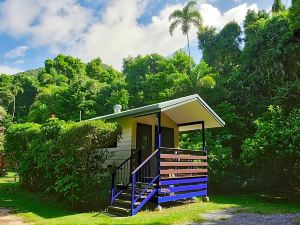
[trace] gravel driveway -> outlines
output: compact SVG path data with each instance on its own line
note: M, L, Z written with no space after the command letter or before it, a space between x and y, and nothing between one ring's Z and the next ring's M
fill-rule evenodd
M192 223L192 225L293 225L300 224L296 222L296 218L300 218L300 213L286 214L270 214L266 215L253 213L239 213L232 209L226 209L224 210L211 212L203 215L205 222L199 223Z
M23 222L20 218L13 214L11 214L11 211L9 209L5 208L0 208L0 225L25 225L27 224Z

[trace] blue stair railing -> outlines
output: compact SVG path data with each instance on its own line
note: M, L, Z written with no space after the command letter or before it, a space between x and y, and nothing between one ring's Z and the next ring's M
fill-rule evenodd
M132 194L131 199L131 215L135 215L154 195L158 191L157 185L159 181L159 159L160 149L156 149L150 156L131 173ZM139 187L139 191L136 190L137 187ZM137 205L136 207L136 203L138 203Z
M133 170L132 166L134 165L133 161L138 162L139 162L140 156L140 150L137 150L128 158L116 168L115 169L112 173L111 186L111 193L110 204L112 205L117 197L130 185L131 181L131 171Z

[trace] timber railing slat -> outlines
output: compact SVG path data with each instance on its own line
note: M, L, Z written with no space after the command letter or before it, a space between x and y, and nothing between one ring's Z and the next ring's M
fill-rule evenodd
M196 166L208 166L207 162L160 162L160 166L172 166L181 167Z
M207 158L207 156L203 156L189 155L169 154L161 154L160 157L162 159L189 159L202 160L206 160Z
M196 150L188 149L174 148L164 147L159 148L162 150L166 150L179 151L189 151L198 152L202 150Z
M178 174L182 173L180 174L193 173L206 173L209 171L206 169L169 169L165 170L160 170L160 174Z
M171 178L169 174L161 174L161 177L160 175L161 180L179 179L186 179L198 177L200 178L203 177L207 177L207 175L205 174L198 174L195 176L196 175L186 174L176 174L176 176L172 177Z

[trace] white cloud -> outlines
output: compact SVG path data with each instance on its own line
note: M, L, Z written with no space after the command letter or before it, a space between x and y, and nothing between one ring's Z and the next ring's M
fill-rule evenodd
M153 16L150 24L144 26L137 23L137 19L140 14L140 6L138 1L130 1L130 4L121 4L122 0L115 0L113 4L109 5L102 17L102 19L92 25L86 33L82 34L80 41L73 46L70 46L66 51L72 55L75 55L82 58L87 61L94 57L101 56L104 62L111 64L119 69L121 69L122 59L130 55L135 56L139 54L148 54L156 52L164 55L168 55L181 48L186 45L186 38L178 31L171 37L168 30L169 23L168 18L169 14L175 9L182 6L170 6L161 11L158 16ZM109 17L112 14L117 16ZM126 9L124 9L124 5L126 5Z
M215 28L220 29L229 22L231 21L235 21L239 24L242 25L242 23L248 10L250 9L258 11L258 7L257 4L253 4L249 5L247 3L243 3L227 11L222 14L217 8L209 4L201 4L199 9L203 17L203 21L205 25L217 27Z
M41 1L44 3L40 3L40 7L42 10L41 14L40 14L36 25L31 26L30 32L32 35L32 43L38 46L49 45L55 48L61 47L75 43L77 40L79 35L85 31L89 25L92 19L92 15L91 15L89 10L84 8L77 3L73 0L64 0L62 1L56 0L52 1Z
M21 35L27 34L33 21L35 20L38 15L40 10L35 1L27 0L29 1L15 0L7 0L0 3L0 31L4 31L17 38L20 34Z
M120 69L122 64L122 59L130 55L135 56L139 54L148 54L157 52L164 55L170 55L175 51L186 46L186 37L182 35L179 28L171 38L168 30L169 24L168 17L172 11L183 6L179 4L175 5L170 5L160 11L158 15L152 17L151 23L145 26L138 24L137 19L140 14L139 5L139 1L130 1L130 4L122 4L123 0L114 0L105 11L103 17L105 18L93 24L86 33L82 34L79 42L67 49L68 53L75 55L87 61L94 57L101 56L103 61ZM248 9L258 9L256 4L251 5L243 4L227 11L223 14L216 8L209 4L201 4L199 8L204 20L204 25L216 26L219 30L227 23L233 20L241 24L246 14ZM193 29L190 35L191 42L197 39L196 29ZM112 14L117 16L108 16Z
M29 47L25 45L23 45L18 47L14 49L13 49L5 54L4 57L7 58L16 58L25 56L26 51L30 48Z
M0 4L0 31L5 32L13 36L17 37L26 35L30 37L30 44L34 46L47 46L55 54L61 52L79 57L86 61L96 57L101 57L105 63L110 64L120 69L122 64L122 59L130 55L134 56L141 54L159 53L163 55L170 55L175 51L186 46L186 37L182 35L179 28L171 38L168 30L169 24L168 17L173 10L184 7L180 4L172 5L168 5L154 16L149 24L143 25L137 22L138 18L145 12L147 4L149 0L113 0L107 1L100 14L94 13L91 9L82 7L76 0L54 0L50 1L42 0L7 0ZM223 13L208 3L199 4L199 9L202 14L205 25L216 26L219 30L228 22L234 20L239 23L242 23L248 9L257 9L257 4L249 5L244 3ZM196 29L193 29L190 35L191 42L196 40Z
M19 69L19 68L7 66L5 65L0 65L0 74L7 74L12 75L10 74L15 74L22 71L22 70Z
M30 44L34 46L48 46L55 50L60 50L65 46L76 42L79 34L85 31L92 20L92 15L90 11L82 6L74 0L53 0L49 1L43 0L6 0L0 4L0 31L5 32L14 37L27 36L31 38Z

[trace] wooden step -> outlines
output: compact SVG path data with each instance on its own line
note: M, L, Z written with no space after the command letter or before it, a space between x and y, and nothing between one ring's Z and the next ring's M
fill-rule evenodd
M122 204L131 206L131 201L127 200L119 199L115 199L115 204ZM140 202L135 202L134 205L136 206L140 204Z
M144 187L144 188L148 186L150 184L148 183L140 182L136 182L136 186ZM154 188L157 184L155 183L153 183ZM132 185L128 186L131 187L131 186Z
M123 198L129 199L127 198L131 199L132 194L130 193L122 192L120 196L117 198L121 199L125 199ZM147 194L143 195L142 194L141 199L143 199L147 197ZM135 197L138 197L140 195L136 194L135 193Z
M114 206L109 206L108 209L109 212L115 215L126 216L130 215L131 209L127 208L120 207Z
M145 189L139 188L135 188L135 194L143 192ZM131 194L132 193L132 189L130 188L129 188L125 190L121 193L130 193ZM146 190L145 193L148 193L152 191L154 189L150 188Z

